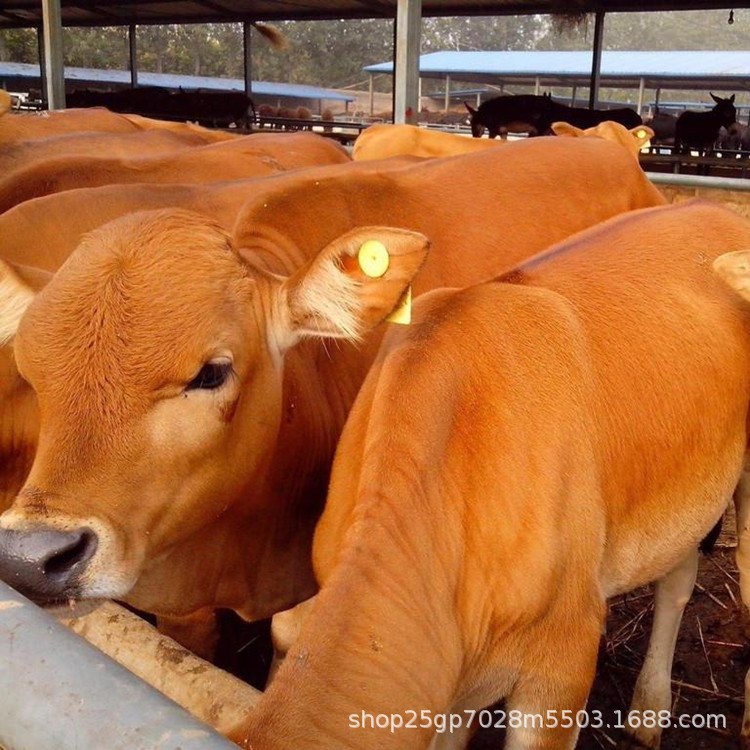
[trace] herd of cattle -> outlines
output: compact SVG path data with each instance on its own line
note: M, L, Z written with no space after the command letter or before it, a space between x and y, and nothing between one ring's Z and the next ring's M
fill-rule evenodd
M642 124L641 117L631 108L593 110L586 108L569 107L555 101L548 95L507 95L486 101L477 110L466 104L474 137L481 137L486 128L491 139L509 133L527 133L532 136L549 134L554 121L564 121L581 128L588 128L606 120L618 122L629 128ZM672 146L676 152L685 154L693 150L703 153L714 151L750 152L750 130L736 121L735 96L724 98L710 94L716 105L708 112L684 111L679 117L659 112L645 122L654 132L653 144Z
M658 617L631 708L669 712L672 653L682 613L694 585L699 545L736 495L743 602L750 605L750 507L743 482L750 387L750 223L721 206L701 201L669 206L638 166L637 153L651 132L639 123L549 123L560 136L506 142L477 140L396 125L365 130L352 153L314 133L231 134L97 109L20 116L0 103L0 577L42 605L109 597L156 616L160 628L209 659L215 649L215 610L228 608L250 621L277 615L275 638L284 659L258 706L229 735L243 748L463 748L473 727L436 735L433 727L352 728L352 715L463 714L505 699L507 709L546 716L585 709L609 597L655 580ZM507 749L558 750L576 746L577 725L551 721L507 730ZM661 729L638 723L628 733L645 747L658 748ZM410 325L385 323L396 310Z

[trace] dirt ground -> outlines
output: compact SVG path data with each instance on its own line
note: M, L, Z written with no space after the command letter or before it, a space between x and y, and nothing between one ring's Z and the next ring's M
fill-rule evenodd
M726 750L737 747L743 708L744 677L750 660L750 650L744 632L732 536L724 534L711 555L701 557L698 585L686 610L678 641L673 671L673 714L720 715L725 718L725 729L669 729L663 734L662 750ZM653 609L651 586L611 600L606 636L601 643L596 681L588 705L588 711L601 710L604 722L614 722L618 712L627 712L638 670L642 663L648 641ZM232 616L226 615L221 660L222 665L262 689L271 656L268 622L238 627ZM608 750L617 746L620 736L618 729L582 730L577 750ZM496 750L502 746L502 730L480 730L470 745L471 750ZM724 527L732 529L733 520L727 519Z

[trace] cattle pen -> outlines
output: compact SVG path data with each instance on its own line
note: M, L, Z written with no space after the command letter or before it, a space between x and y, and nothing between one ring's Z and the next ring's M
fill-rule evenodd
M209 725L211 716L202 720L98 650L0 580L0 750L38 750L46 746L58 750L228 750L236 746ZM62 25L123 25L130 29L131 70L124 75L138 77L133 40L136 26L144 23L237 21L245 25L246 78L232 82L234 88L257 94L263 87L253 84L249 53L251 22L301 18L387 17L395 20L395 51L388 71L394 74L394 121L411 122L419 110L419 18L423 15L546 13L564 10L569 4L551 0L335 0L309 4L269 0L245 0L235 3L129 0L102 5L91 0L11 0L0 9L0 28L38 27L43 56L41 81L52 109L65 104L64 81L60 41ZM704 729L694 744L686 744L676 730L664 738L662 750L723 750L736 740L743 718L746 645L743 634L739 584L731 556L737 540L725 534L714 557L702 559L698 590L686 616L686 632L680 635L673 686L675 714L724 717ZM619 717L627 706L653 615L648 589L639 589L612 602L613 623L600 649L597 680L588 711ZM750 220L750 182L744 179L750 160L675 156L655 149L641 157L642 166L670 203L697 197L719 200ZM572 85L589 89L594 99L603 82L601 38L606 13L642 9L634 0L580 0L575 6L594 18L594 47ZM617 729L587 726L579 739L578 750L597 750L616 746ZM721 0L653 0L653 10L750 7ZM484 726L471 743L472 750L488 750L502 742L503 733ZM344 142L355 138L364 125L352 123L337 136ZM291 119L260 120L261 129L296 124ZM640 110L645 101L646 77L636 80ZM452 72L439 71L446 76L445 99L447 110ZM681 173L706 167L714 170L713 176ZM544 87L544 77L535 75L536 88ZM323 129L318 118L304 125ZM738 84L739 78L726 83L726 91ZM316 92L322 102L325 90Z

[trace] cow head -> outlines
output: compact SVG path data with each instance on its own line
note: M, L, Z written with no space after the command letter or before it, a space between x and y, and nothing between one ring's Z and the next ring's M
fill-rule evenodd
M182 590L196 588L203 571L216 574L215 557L227 555L233 562L251 558L270 544L265 518L293 513L293 509L273 505L267 492L267 472L277 452L296 448L276 444L282 417L283 365L286 353L303 339L340 338L355 340L386 317L425 258L427 244L423 236L401 230L373 227L347 232L284 278L266 271L257 259L241 257L221 227L190 211L168 210L128 215L89 234L46 288L29 305L27 296L3 298L0 314L6 332L16 326L19 312L28 305L16 333L15 350L19 370L37 394L40 416L39 446L28 480L9 510L0 517L0 576L42 604L75 598L126 598L141 577L170 564L181 545L189 544L190 560L182 560ZM367 239L379 242L381 272L369 274L358 265L358 253ZM232 549L217 548L215 529L221 526L248 531ZM159 594L151 591L133 602L148 609ZM264 574L271 576L274 568L265 561Z
M649 126L641 125L628 129L619 123L607 120L593 127L582 129L566 122L554 122L550 128L555 135L563 137L597 137L617 143L623 146L637 158L640 150L649 144L650 140L654 135L654 131Z

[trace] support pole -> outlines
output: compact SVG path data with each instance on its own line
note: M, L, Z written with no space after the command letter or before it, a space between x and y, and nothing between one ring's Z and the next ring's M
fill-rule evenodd
M595 15L595 22L593 46L589 98L589 109L595 109L598 102L600 81L603 33L605 12L598 10Z
M374 76L371 72L369 75L369 116L373 118L374 112Z
M540 78L537 76L535 79L535 83L534 94L538 96L540 93Z
M244 65L244 80L245 92L248 97L252 97L252 40L251 36L252 28L251 22L243 22L243 43Z
M575 107L576 98L577 94L577 87L575 84L573 87L572 85L571 98L571 107Z
M129 63L131 82L131 88L136 88L138 84L137 42L136 35L136 26L132 23L128 28L129 54Z
M49 110L65 108L65 91L63 45L60 0L42 0L44 49L44 56L46 79L47 101Z
M44 612L5 584L0 582L0 745L15 750L106 748L112 750L229 750L236 747L167 698L55 621Z
M40 97L44 108L47 108L48 103L47 94L47 83L46 68L44 48L44 36L42 27L38 26L36 29L37 33L38 56L40 71Z
M638 96L637 107L637 114L642 115L643 110L645 87L645 79L640 77L639 84Z
M450 75L446 75L445 82L444 112L447 113L450 107L450 81L451 83Z
M422 0L398 0L396 24L396 44L394 86L394 122L401 124L416 124L418 110L418 87Z

